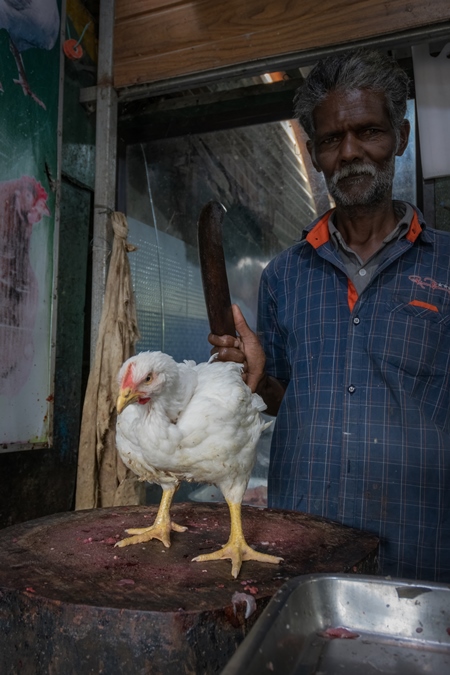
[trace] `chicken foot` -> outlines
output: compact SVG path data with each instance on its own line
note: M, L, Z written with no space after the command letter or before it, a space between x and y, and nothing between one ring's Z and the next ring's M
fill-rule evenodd
M226 545L217 551L207 554L203 554L192 559L192 561L203 562L214 560L231 559L232 565L232 575L235 579L239 574L241 567L243 561L253 560L264 563L279 564L283 558L259 552L250 547L245 540L242 527L241 512L241 504L232 502L226 499L230 511L231 527L229 539Z
M164 489L156 518L152 526L144 528L135 528L127 529L126 533L135 535L121 540L114 545L117 547L124 547L130 545L147 542L153 539L159 539L167 548L171 546L170 537L170 531L183 532L188 528L179 525L170 519L170 508L174 494L178 488L176 485L174 488Z
M15 59L18 71L18 79L13 80L15 84L19 84L22 88L24 95L29 96L40 106L46 111L46 106L34 93L31 89L26 76L25 69L23 63L22 56L14 43L10 38L10 49Z

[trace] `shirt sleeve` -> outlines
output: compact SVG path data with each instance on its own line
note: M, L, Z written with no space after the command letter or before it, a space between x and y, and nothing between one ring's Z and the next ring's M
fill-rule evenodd
M279 324L277 294L278 282L277 277L273 268L273 263L269 263L262 274L259 290L258 303L258 309L257 332L266 356L266 373L278 379L288 383L290 379L290 365L287 358L286 342L285 335Z

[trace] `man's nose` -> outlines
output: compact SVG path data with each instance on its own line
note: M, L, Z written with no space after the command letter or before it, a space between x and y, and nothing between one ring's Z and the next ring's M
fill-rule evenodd
M344 163L352 162L363 158L363 149L361 144L357 136L353 133L349 131L345 135L342 140L340 146L340 155L341 161L346 162Z

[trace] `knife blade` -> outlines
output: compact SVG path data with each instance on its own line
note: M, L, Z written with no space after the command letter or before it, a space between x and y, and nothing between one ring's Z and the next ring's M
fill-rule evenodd
M211 333L218 335L236 335L232 311L230 294L223 248L222 229L223 219L226 211L223 205L216 201L210 201L202 208L198 222L198 246L203 288Z

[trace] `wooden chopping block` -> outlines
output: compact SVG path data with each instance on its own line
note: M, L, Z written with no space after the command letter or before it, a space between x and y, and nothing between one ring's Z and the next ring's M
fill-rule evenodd
M177 503L170 509L174 521L189 528L185 533L172 532L172 545L168 550L157 540L124 548L115 548L114 544L125 536L125 529L150 525L156 514L156 507L136 506L80 511L54 515L4 529L0 533L0 672L4 675L72 675L98 674L207 675L220 672L276 591L291 577L314 572L371 572L373 568L378 541L375 536L303 513L243 507L243 526L248 543L258 550L282 556L285 560L279 565L244 562L238 579L232 579L230 561L190 562L197 555L217 549L227 541L229 533L229 514L226 504L207 504Z

